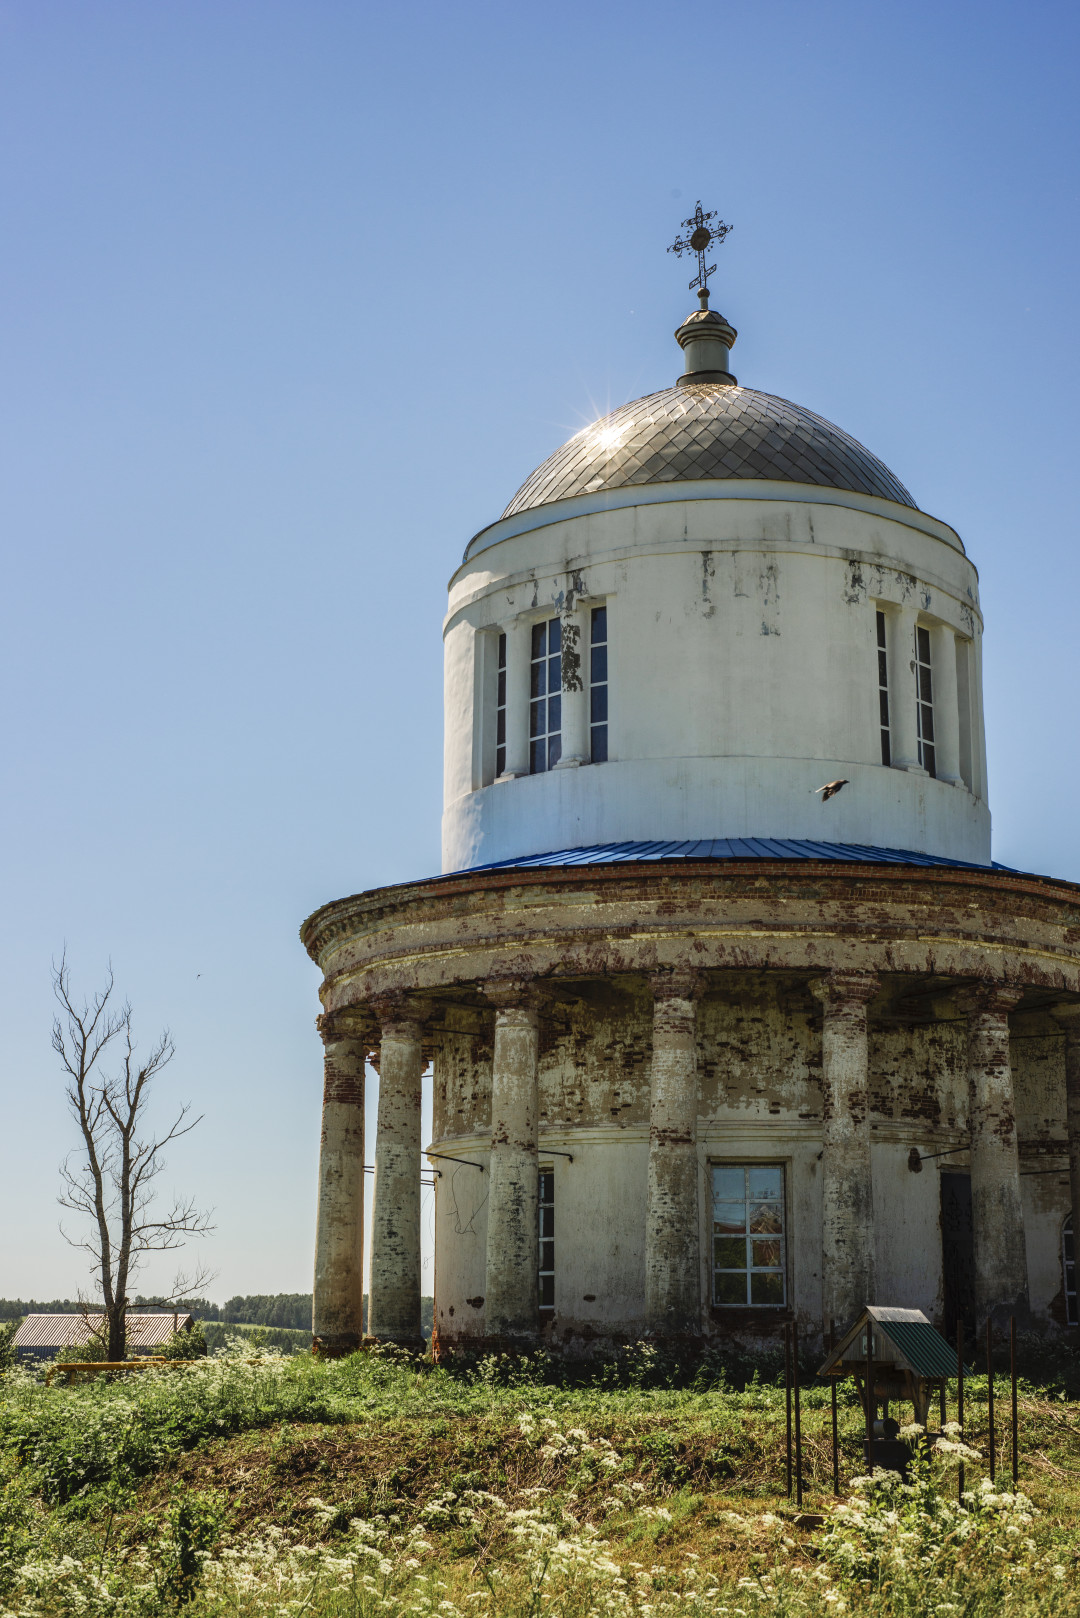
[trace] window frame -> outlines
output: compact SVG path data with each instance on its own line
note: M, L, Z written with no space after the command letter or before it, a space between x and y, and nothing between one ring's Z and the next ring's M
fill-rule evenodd
M709 1290L710 1308L724 1312L743 1310L782 1312L791 1308L791 1284L789 1270L791 1247L791 1221L789 1203L789 1162L785 1159L713 1158L708 1159L708 1200L710 1235ZM755 1233L750 1230L751 1217L750 1172L755 1169L776 1170L780 1175L780 1230L777 1234L780 1242L780 1260L778 1265L755 1266L748 1246L746 1267L718 1266L716 1262L716 1207L726 1199L718 1199L715 1193L715 1171L741 1169L744 1175L744 1241L749 1244L757 1234L757 1240L768 1239L772 1233ZM779 1275L781 1279L781 1299L773 1302L752 1302L752 1279L753 1275ZM718 1300L716 1280L718 1275L741 1275L746 1277L746 1296L742 1302ZM758 1197L758 1201L773 1203L774 1198Z
M538 1168L538 1302L537 1306L541 1323L555 1317L555 1191L553 1166L542 1164ZM550 1281L550 1302L545 1302L545 1281ZM545 1213L550 1214L550 1218L545 1219Z
M505 774L506 753L507 701L507 635L505 630L499 630L496 639L495 741L494 779L498 779Z
M891 767L891 727L888 652L888 629L886 613L880 608L876 608L876 633L879 705L879 726L882 766Z
M610 757L609 736L610 712L609 708L610 676L609 662L610 632L607 602L591 606L589 618L589 690L588 694L589 754L590 762L594 764L608 762ZM598 654L602 654L602 678L597 678ZM597 628L602 627L603 637L598 639ZM597 715L597 708L602 708L602 715Z
M936 777L936 750L934 718L933 666L931 632L929 627L916 621L914 635L917 734L919 764L932 778ZM925 638L925 657L922 655Z
M1076 1241L1073 1229L1073 1217L1071 1211L1062 1222L1061 1233L1061 1259L1066 1321L1068 1325L1080 1325L1080 1300L1077 1287ZM1072 1272L1072 1286L1069 1285L1070 1271ZM1070 1245L1072 1249L1072 1258L1068 1257Z
M529 728L529 775L546 774L560 762L562 752L562 621L558 614L534 620L529 627L530 643ZM558 685L555 691L550 690L554 662L558 662ZM557 704L558 724L551 727L552 704ZM553 630L557 632L558 652L550 651ZM543 746L543 763L537 767L538 749Z

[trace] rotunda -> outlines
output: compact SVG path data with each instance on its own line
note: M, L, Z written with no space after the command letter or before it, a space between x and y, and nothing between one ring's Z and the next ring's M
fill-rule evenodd
M953 528L921 511L894 473L846 433L802 407L738 384L729 366L736 330L709 306L708 290L676 334L685 366L675 385L626 405L576 435L529 476L498 520L473 538L450 582L445 641L444 874L335 901L308 918L301 939L320 969L325 1070L313 1333L324 1352L347 1352L362 1341L365 1062L379 1070L368 1338L420 1347L420 1166L435 1169L435 1354L545 1344L578 1355L645 1338L682 1347L769 1344L792 1318L811 1341L848 1326L868 1301L920 1308L947 1330L1013 1314L1051 1331L1077 1320L1070 1223L1080 1229L1080 887L992 865L982 713L981 621L976 570ZM420 1140L420 1083L433 1064L434 1139Z

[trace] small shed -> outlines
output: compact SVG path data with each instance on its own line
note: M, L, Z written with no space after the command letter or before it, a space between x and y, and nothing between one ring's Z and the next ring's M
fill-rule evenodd
M890 1402L912 1402L917 1423L927 1428L930 1402L935 1391L941 1392L949 1380L957 1375L957 1354L920 1310L868 1305L861 1316L831 1352L817 1373L823 1378L855 1378L870 1430L880 1403L886 1420Z
M27 1316L13 1338L12 1345L19 1357L25 1359L52 1359L66 1350L81 1349L94 1337L103 1334L106 1319L102 1312L84 1314L32 1314ZM178 1331L190 1330L194 1322L190 1312L170 1311L166 1313L128 1313L126 1323L126 1352L130 1357L154 1355Z

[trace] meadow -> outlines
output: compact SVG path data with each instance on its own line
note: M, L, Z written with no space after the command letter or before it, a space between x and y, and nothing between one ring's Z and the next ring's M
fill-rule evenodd
M14 1369L0 1376L0 1615L267 1615L563 1618L860 1614L1014 1618L1080 1613L1080 1411L1076 1386L1045 1364L1021 1384L1021 1482L1014 1494L1003 1451L992 1486L985 1451L985 1379L968 1380L966 1443L952 1432L901 1485L893 1473L863 1478L861 1412L850 1389L841 1390L842 1498L832 1499L828 1389L811 1384L803 1393L805 1497L801 1514L784 1493L784 1389L773 1381L707 1362L692 1374L641 1347L577 1377L546 1361L493 1358L448 1370L381 1353L328 1362L276 1355L235 1339L225 1351L174 1370L46 1388L40 1373ZM965 1464L965 1495L957 1500L959 1463Z

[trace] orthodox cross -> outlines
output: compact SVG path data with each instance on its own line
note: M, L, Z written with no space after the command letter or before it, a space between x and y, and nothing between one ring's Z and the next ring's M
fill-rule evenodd
M687 234L678 236L668 250L680 257L685 253L695 253L698 260L698 276L689 283L690 290L698 289L707 293L708 277L716 272L716 264L706 265L706 255L713 243L722 244L732 227L720 220L715 210L704 212L698 200L693 216L683 221L682 225Z

